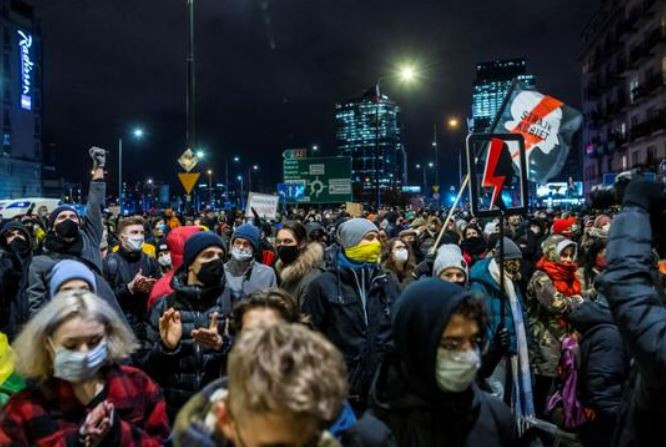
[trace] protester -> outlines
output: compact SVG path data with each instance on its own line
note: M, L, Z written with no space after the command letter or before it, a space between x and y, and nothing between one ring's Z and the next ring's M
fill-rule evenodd
M235 303L233 311L230 319L230 332L239 333L244 330L254 328L260 326L267 326L282 323L305 323L305 319L292 295L281 289L268 289L255 292L244 299Z
M413 274L415 266L415 259L409 246L399 238L392 238L382 247L381 262L383 271L391 275L395 282L399 284L401 291L414 279Z
M78 261L66 259L58 262L53 268L49 282L49 293L51 297L55 297L60 292L75 290L85 290L97 293L97 284L95 275L86 265Z
M230 353L227 378L215 381L191 399L181 410L175 423L173 438L175 446L290 446L318 446L333 445L331 435L324 430L338 415L347 391L344 362L339 352L329 341L300 325L277 325L244 331Z
M457 284L465 289L468 284L468 265L462 254L460 249L457 245L451 244L444 244L438 249L433 268L433 276L445 281Z
M88 291L72 291L60 294L44 306L25 326L13 344L16 354L16 371L32 382L27 388L11 397L0 418L0 445L23 446L54 445L94 445L161 446L169 433L164 400L158 387L144 372L129 366L119 366L119 362L128 356L138 344L115 312L107 303Z
M396 350L385 358L374 381L370 397L370 406L373 414L385 423L399 446L425 446L448 445L473 446L514 446L517 440L516 423L508 407L499 400L484 393L475 386L474 379L481 362L480 354L485 333L486 315L482 302L471 296L461 287L435 279L424 279L409 286L397 301L392 325ZM389 445L389 435L385 434L385 441L376 445Z
M171 420L192 394L219 376L225 361L223 316L231 311L230 291L225 284L223 264L224 245L217 234L207 231L193 234L185 243L183 263L173 276L172 285L174 293L157 301L151 310L147 327L147 340L148 350L141 364L162 387L166 398L168 412Z
M8 221L0 226L0 331L8 336L10 341L14 339L20 328L27 320L29 312L27 302L22 293L27 284L28 270L32 257L32 239L28 231L21 223L14 221Z
M474 225L467 225L463 232L463 240L461 243L461 248L467 262L470 267L479 260L484 258L487 253L488 248L488 244L481 231L480 228Z
M250 224L243 224L236 228L232 236L230 249L231 257L224 266L227 285L230 290L233 302L238 300L258 290L275 287L277 282L273 269L255 260L254 256L260 247L260 232L256 227Z
M279 280L280 287L292 295L296 300L298 307L302 305L308 285L325 270L324 265L324 248L318 242L307 243L307 232L305 227L297 221L288 221L278 231L276 237L276 246L278 257L275 267Z
M164 275L171 270L173 266L172 261L171 253L170 253L168 245L165 240L161 242L159 242L156 248L156 257L160 272L160 277Z
M384 354L391 346L390 322L393 304L399 293L399 285L379 268L380 245L376 226L367 219L353 218L340 225L337 234L338 245L334 263L328 270L309 284L302 310L311 317L311 323L342 351L347 365L350 390L350 402L357 414L362 413L367 403L366 399L372 378Z

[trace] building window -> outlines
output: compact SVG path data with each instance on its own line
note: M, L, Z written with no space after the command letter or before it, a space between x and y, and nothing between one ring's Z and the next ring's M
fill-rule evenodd
M636 75L630 80L629 85L629 93L630 103L632 103L635 101L636 91L639 85L638 76Z
M649 146L646 151L646 164L649 165L653 164L655 161L656 146Z

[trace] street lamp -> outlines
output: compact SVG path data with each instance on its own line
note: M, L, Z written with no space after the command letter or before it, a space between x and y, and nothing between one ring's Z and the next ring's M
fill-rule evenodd
M407 65L400 68L399 75L400 79L404 82L412 82L416 77L416 71L413 66L409 65Z
M118 202L121 214L122 214L122 184L123 186L122 177L122 163L123 141L121 136L118 140L118 198ZM145 131L141 127L137 127L132 130L131 134L135 140L139 140L143 138L145 134Z
M225 169L225 202L229 202L229 158L228 154L226 158ZM241 159L237 156L233 156L233 162L238 163Z
M207 170L207 171L209 187L209 202L211 205L211 207L213 202L212 185L212 175L213 171L210 169Z
M202 159L205 157L205 152L202 150L197 150L196 153L197 158Z
M255 172L259 170L259 166L255 164L256 165L252 165L252 168L248 167L248 192L251 192L252 190L252 174L253 170Z
M243 179L242 175L238 175L237 178L237 179L240 183L240 200L241 208L244 208L244 198L243 183Z
M318 145L314 144L316 145L312 145L312 149L313 153L317 152L319 148Z
M447 121L447 126L450 131L454 132L458 130L460 126L460 120L455 117L450 117ZM458 151L459 183L462 182L462 151L459 147Z

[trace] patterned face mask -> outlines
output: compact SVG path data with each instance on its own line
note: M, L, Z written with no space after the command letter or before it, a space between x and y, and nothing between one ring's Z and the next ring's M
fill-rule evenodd
M515 281L520 279L520 260L514 259L509 260L505 260L503 263L504 269L505 274Z

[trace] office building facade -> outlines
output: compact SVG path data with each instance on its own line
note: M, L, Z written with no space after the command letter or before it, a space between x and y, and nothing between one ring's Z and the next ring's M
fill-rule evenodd
M585 190L589 191L594 185L612 181L614 175L635 168L654 171L666 156L666 90L665 86L666 64L666 2L657 0L604 0L600 9L584 29L581 59L582 64L583 110L586 119L583 133Z

